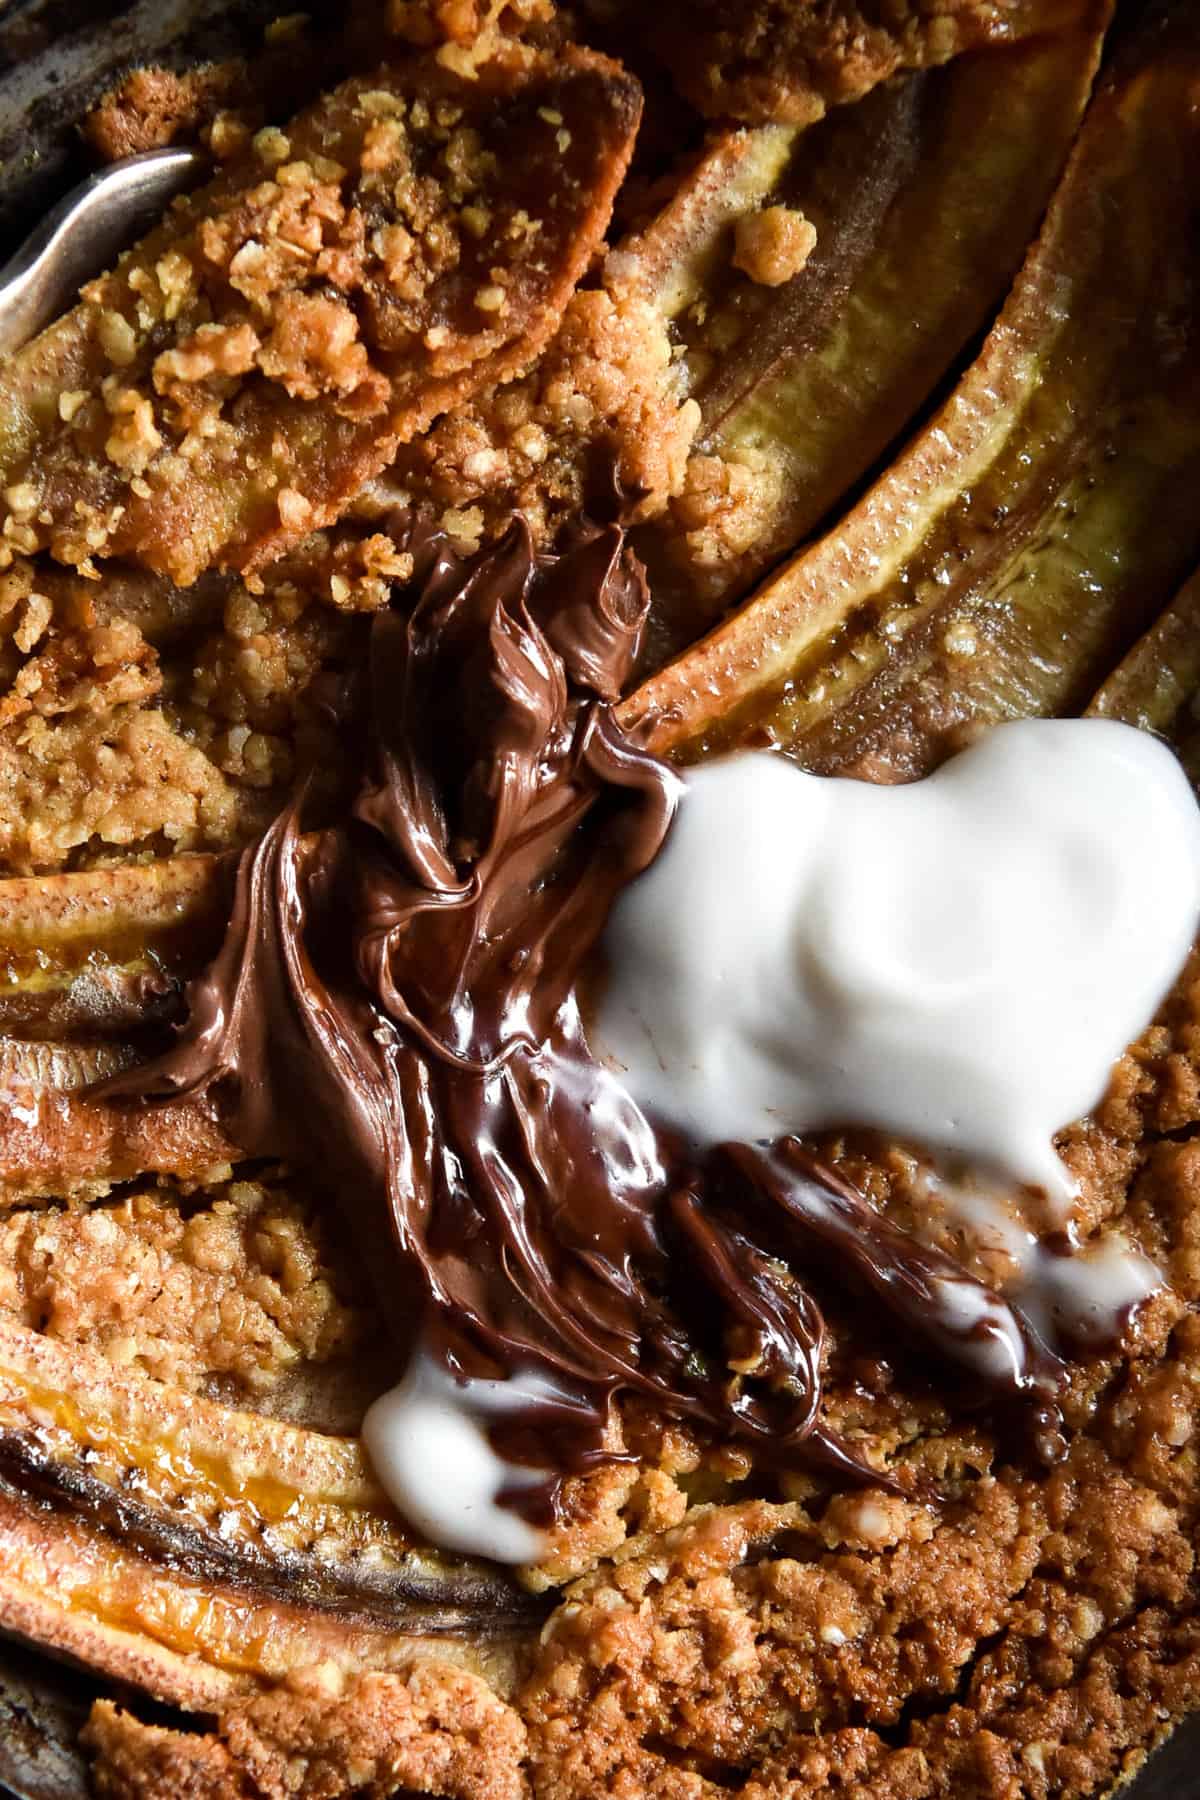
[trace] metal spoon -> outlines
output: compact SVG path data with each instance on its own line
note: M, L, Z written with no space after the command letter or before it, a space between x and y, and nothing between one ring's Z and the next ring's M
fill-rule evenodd
M210 167L208 157L189 148L167 148L129 156L90 177L71 192L43 220L9 262L0 269L0 356L13 352L72 304L81 285L108 267L144 226L161 214L170 200Z

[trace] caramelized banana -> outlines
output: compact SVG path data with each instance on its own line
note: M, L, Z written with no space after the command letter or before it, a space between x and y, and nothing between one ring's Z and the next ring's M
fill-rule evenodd
M480 1670L501 1693L512 1688L515 1646L501 1634L495 1643L478 1642L477 1633L490 1608L471 1615L471 1634L465 1642L422 1630L420 1621L398 1613L390 1625L364 1620L350 1608L341 1614L214 1581L205 1573L167 1559L155 1561L104 1532L59 1512L49 1512L0 1492L0 1628L177 1705L205 1712L236 1694L253 1692L261 1681L279 1682L299 1668L322 1662L348 1674L363 1668L405 1670L430 1657Z
M685 759L746 743L775 743L818 771L856 770L894 779L920 775L956 746L969 729L1001 718L1078 710L1194 565L1200 545L1194 495L1200 475L1200 324L1188 298L1200 274L1200 205L1193 173L1200 146L1200 44L1194 22L1169 36L1152 34L1106 83L1091 109L1043 230L983 351L942 409L834 532L794 558L733 619L626 701L622 718Z
M134 1044L71 1039L50 1043L0 1038L0 1204L45 1195L96 1195L145 1173L201 1181L225 1170L239 1152L207 1110L186 1100L147 1109L101 1105L82 1096L79 1090L130 1065L140 1054Z
M144 1173L203 1179L238 1154L207 1109L186 1099L150 1110L99 1104L80 1091L147 1053L149 1033L171 1014L183 982L219 944L232 888L233 859L214 856L185 856L112 869L0 881L0 1202L51 1194L95 1194Z
M262 1678L279 1680L294 1666L327 1658L345 1670L404 1666L420 1654L461 1655L455 1634L470 1632L476 1664L506 1685L513 1628L538 1617L541 1605L495 1568L446 1557L412 1540L370 1476L359 1443L232 1410L112 1366L102 1356L0 1320L0 1625L180 1704L203 1707Z
M33 1194L96 1192L144 1172L198 1177L229 1160L235 1150L207 1113L185 1101L162 1109L158 1118L87 1102L79 1090L135 1060L146 1030L169 1013L183 977L219 943L231 887L232 869L227 858L187 856L124 868L0 881L0 1199L17 1199Z
M652 571L661 657L679 650L813 528L887 448L993 313L1041 220L1088 96L1111 6L1099 0L1074 29L893 84L801 136L780 126L726 135L649 230L609 260L614 271L659 299L683 348L682 368L703 417L684 487L665 518L641 529L637 545ZM757 285L731 265L732 221L762 203L786 206L813 222L817 243L801 273L779 287Z
M182 856L146 864L66 875L0 881L0 1033L37 1039L80 1031L107 1036L151 1021L177 990L179 976L218 947L232 887L232 861L206 856Z
M690 307L706 309L729 277L729 232L740 217L778 199L782 183L787 182L800 135L795 128L769 126L721 132L711 139L692 167L684 174L664 207L645 228L625 239L606 259L606 277L614 289L633 289L668 320L677 323L685 344L690 343L685 314Z
M358 1440L331 1436L191 1397L145 1376L115 1370L101 1355L75 1345L69 1348L0 1318L0 1473L14 1485L114 1529L144 1556L186 1561L192 1571L317 1607L431 1632L451 1631L479 1615L501 1629L531 1611L527 1596L494 1568L441 1557L407 1533L370 1474Z
M260 132L244 156L206 187L180 200L165 222L103 278L89 285L79 306L17 355L0 375L0 513L8 551L50 550L59 560L89 569L93 555L126 556L187 585L212 564L250 570L337 515L352 495L440 412L524 367L548 340L602 236L631 151L641 106L637 82L604 58L572 46L559 53L484 65L470 81L423 57L344 83L287 127Z
M1162 736L1173 745L1194 782L1200 782L1200 717L1197 713L1197 696L1200 691L1200 572L1196 573L1104 683L1087 708L1088 715L1118 719Z

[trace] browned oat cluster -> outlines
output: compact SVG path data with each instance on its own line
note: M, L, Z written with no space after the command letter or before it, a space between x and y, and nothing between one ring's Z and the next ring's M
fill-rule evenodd
M672 344L666 320L643 296L616 284L579 291L569 304L558 332L530 375L482 395L473 406L450 415L398 453L393 476L406 492L432 496L451 532L465 546L475 547L482 529L494 529L520 510L543 538L581 511L613 465L641 515L657 514L682 485L699 414L672 366Z
M783 206L771 206L758 213L747 213L735 223L733 264L753 281L769 287L777 287L791 280L802 271L816 244L816 229L802 214Z
M3 452L3 539L11 554L48 549L56 559L91 573L97 557L125 556L189 585L210 565L254 568L334 518L405 441L484 384L518 372L546 342L601 236L633 143L640 103L632 80L593 53L573 47L554 55L532 51L487 64L468 81L427 55L348 82L283 129L265 126L211 185L177 203L171 218L112 273L89 285L79 306L0 379L0 404L11 422Z
M85 1665L97 1683L85 1740L94 1792L114 1800L386 1800L397 1792L475 1800L1100 1800L1200 1701L1200 972L1194 957L1157 1021L1117 1064L1105 1103L1062 1136L1080 1241L1116 1227L1169 1277L1116 1344L1072 1362L1059 1463L1041 1466L1018 1425L914 1352L817 1271L826 1414L882 1481L850 1491L811 1468L777 1467L632 1401L611 1422L612 1460L570 1480L542 1563L513 1577L419 1543L380 1491L356 1436L364 1408L395 1374L362 1260L314 1191L313 1171L245 1160L198 1102L119 1109L87 1086L157 1050L228 906L233 858L307 781L306 826L335 820L346 802L346 694L360 674L372 617L401 597L430 533L468 554L523 516L539 550L618 505L652 577L651 626L623 723L679 758L769 742L818 770L891 780L922 772L996 718L1093 710L1161 732L1197 779L1200 325L1184 299L1200 279L1200 33L1189 1L1084 0L669 0L648 12L623 0L391 0L347 20L335 68L294 16L238 64L127 75L86 124L102 156L186 138L208 145L218 171L0 374L0 1629ZM846 1133L815 1146L888 1218L1003 1290L1012 1260L943 1206L929 1163L914 1147Z
M299 1361L316 1365L345 1356L362 1334L361 1314L337 1290L353 1290L353 1275L328 1263L320 1220L293 1196L247 1180L206 1189L199 1204L150 1188L125 1193L118 1203L78 1211L55 1209L11 1213L0 1228L0 1308L15 1320L66 1344L86 1344L100 1349L114 1368L137 1369L189 1391L232 1377L248 1396L267 1394Z

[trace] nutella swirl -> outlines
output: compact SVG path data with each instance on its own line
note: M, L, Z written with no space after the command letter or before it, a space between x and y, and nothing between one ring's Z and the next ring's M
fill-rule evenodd
M870 1291L907 1335L999 1395L1031 1402L1043 1451L1053 1454L1061 1367L1012 1308L948 1258L915 1242L795 1143L723 1146L705 1157L647 1117L588 1048L585 997L596 945L617 892L651 862L669 830L681 784L670 769L620 732L610 711L633 667L649 603L643 574L618 525L582 526L560 556L535 556L523 527L466 564L433 538L420 547L419 597L373 619L363 692L351 712L362 737L362 783L345 825L305 839L295 804L241 860L230 927L217 959L186 991L186 1019L165 1055L106 1084L109 1096L205 1095L247 1154L280 1157L316 1178L352 1223L403 1354L417 1341L452 1375L491 1379L534 1370L542 1397L489 1428L511 1461L554 1466L557 1480L515 1492L511 1503L539 1522L552 1514L558 1477L607 1455L609 1411L624 1392L778 1460L806 1459L841 1479L884 1480L821 1417L825 1328L819 1305L793 1268L819 1261L836 1279Z

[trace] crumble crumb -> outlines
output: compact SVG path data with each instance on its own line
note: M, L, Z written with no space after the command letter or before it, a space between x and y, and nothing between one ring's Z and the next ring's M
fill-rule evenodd
M282 1189L236 1180L204 1195L202 1205L182 1208L178 1196L149 1187L92 1209L47 1206L35 1212L17 1212L0 1221L0 1310L24 1325L61 1341L99 1350L116 1368L141 1372L189 1391L202 1391L212 1376L231 1376L249 1392L265 1392L297 1363L320 1364L347 1352L362 1333L362 1317L338 1295L354 1288L343 1267L332 1265L318 1209Z
M784 478L780 466L754 447L739 447L736 454L715 455L697 451L688 459L680 485L669 501L669 520L675 536L668 542L672 558L691 573L698 596L724 590L730 566L752 551L761 534L773 524L782 495Z
M197 1800L268 1800L326 1800L352 1792L366 1800L388 1800L400 1789L456 1800L527 1800L529 1791L522 1765L526 1734L516 1714L477 1676L444 1663L427 1660L406 1676L380 1672L346 1678L333 1663L298 1671L285 1687L232 1705L220 1715L216 1733L190 1734L144 1723L107 1700L96 1702L84 1739L96 1756L93 1772L96 1793L108 1800L160 1800L166 1793L194 1795Z
M443 521L473 509L488 533L495 533L517 509L526 515L536 536L545 540L587 505L592 484L603 481L606 461L613 463L626 493L635 497L635 516L653 517L684 482L688 453L699 422L698 408L680 392L666 326L651 302L636 293L602 288L575 293L559 331L531 373L449 416L401 452L391 473L396 482L443 508Z
M205 125L226 109L246 105L250 91L249 71L243 60L235 59L203 65L180 73L156 65L133 70L86 115L81 125L86 141L102 159L109 162L185 140L198 140Z
M817 235L815 227L802 213L783 205L773 205L740 218L735 222L733 264L757 284L771 287L779 286L792 279L804 269L816 245Z
M387 0L387 26L395 35L420 48L435 48L439 63L468 79L476 78L481 67L500 54L512 54L518 41L527 34L542 35L555 19L554 0Z

